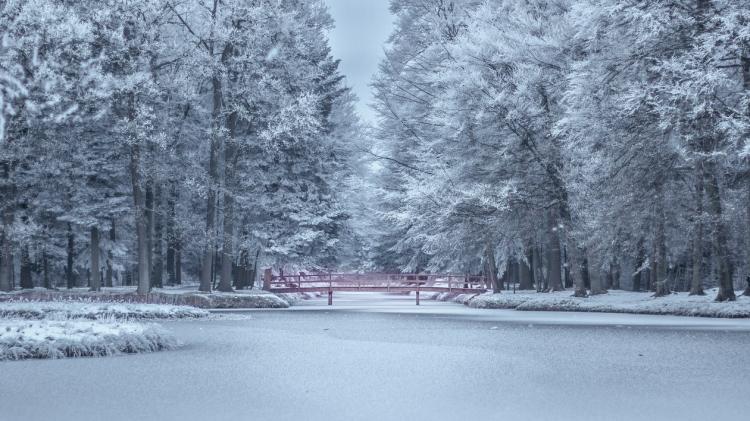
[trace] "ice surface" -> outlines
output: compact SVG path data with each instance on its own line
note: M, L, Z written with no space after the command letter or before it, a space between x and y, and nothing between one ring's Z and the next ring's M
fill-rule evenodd
M177 351L102 359L79 359L2 363L0 381L3 419L46 420L354 420L650 420L746 420L747 412L744 405L750 372L747 351L750 345L750 320L612 314L499 311L478 310L452 303L423 301L418 308L410 296L379 296L371 294L335 294L333 307L327 307L324 299L311 300L289 310L256 310L250 320L180 320L168 326L185 345ZM32 405L30 398L44 395Z

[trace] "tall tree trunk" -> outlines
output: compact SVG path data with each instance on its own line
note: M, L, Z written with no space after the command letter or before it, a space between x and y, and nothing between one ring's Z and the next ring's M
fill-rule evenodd
M146 181L145 198L145 209L146 231L147 264L149 272L150 288L153 288L154 284L153 275L153 258L154 218L155 214L154 209L154 182L152 177L148 176Z
M161 194L162 193L160 185L156 182L154 189L154 206L152 215L153 225L153 254L152 277L152 285L157 288L163 288L163 282L164 261L163 256L163 218Z
M176 183L171 182L167 200L166 234L166 242L167 246L166 261L167 276L169 285L176 285L176 279L175 268L176 264L175 260L176 254L176 229L175 225L176 221L176 207L175 203L176 199Z
M219 152L221 148L220 128L220 118L222 106L222 86L218 76L213 76L212 81L213 95L212 128L210 149L208 183L209 183L207 203L206 233L207 239L204 251L199 291L210 292L212 288L212 279L214 268L215 238L215 228L217 216L217 188L219 184Z
M73 231L72 226L69 222L67 225L68 230L67 235L67 246L66 253L67 251L66 272L66 285L69 290L75 287L74 261L75 251L75 237Z
M573 279L574 291L574 297L587 297L588 293L582 276L579 268L580 256L580 251L575 243L572 239L568 238L567 249L569 256L568 264L570 268L570 272Z
M612 264L611 269L612 277L610 285L610 289L617 290L621 289L620 281L621 273L621 268L619 258L615 257Z
M657 272L656 281L653 286L656 297L666 296L670 294L670 289L668 273L668 267L666 245L666 235L665 228L666 218L664 204L663 187L660 186L657 198L658 202L658 217L656 242L657 262Z
M532 277L532 273L531 268L533 265L533 256L532 247L527 247L525 251L525 259L520 261L519 274L519 290L529 290L533 289Z
M236 167L238 163L238 150L235 138L238 119L238 113L232 112L227 119L228 138L224 149L225 155L224 160L225 166L223 205L224 210L223 229L223 242L221 275L221 279L218 287L219 291L226 292L233 292L232 281L234 258L233 246L234 238L234 202L233 191L236 172Z
M90 232L90 250L91 254L90 263L91 272L90 291L101 291L101 271L99 259L100 245L100 235L98 227L92 225Z
M750 92L750 44L746 43L742 51L741 62L743 73L743 87L745 92ZM750 296L750 232L747 232L747 244L746 255L747 263L746 288L743 293L744 296ZM746 181L748 195L746 203L747 221L748 230L750 230L750 175ZM750 117L750 104L745 113ZM748 163L750 163L750 159L747 159Z
M707 197L707 203L711 213L713 232L713 250L718 266L719 290L715 301L733 301L736 299L731 276L731 269L729 260L728 241L728 237L726 227L724 223L718 178L713 164L708 164L704 166L706 179L705 185Z
M748 196L746 204L747 208L746 220L748 231L747 235L746 264L746 287L743 293L744 296L750 296L750 181L748 181L747 186ZM750 58L744 58L747 63L747 68L746 72L748 73L747 79L749 86L750 84ZM750 92L750 86L746 89Z
M696 170L696 196L695 200L697 205L694 226L692 246L692 280L689 295L705 295L703 287L703 274L702 270L703 266L703 172L699 166Z
M137 293L142 295L149 293L151 288L150 277L149 255L148 242L148 225L144 194L142 184L142 178L140 172L140 164L141 158L140 143L136 140L131 147L130 171L132 184L135 214L137 252L138 282Z
M532 253L533 257L531 265L537 292L544 290L544 286L547 282L544 276L543 269L542 252L539 246L532 248Z
M0 211L2 214L2 232L0 232L0 291L12 291L12 241L10 233L13 225L15 200L13 198L15 189L10 178L10 165L7 161L2 163L3 178L0 182L0 192L3 198L0 204Z
M19 284L21 289L33 289L34 285L32 277L32 273L31 262L28 247L28 245L24 245L21 249L20 262L19 276L20 280Z
M602 285L602 280L601 271L597 270L596 269L592 275L589 264L588 255L584 260L586 263L586 271L589 277L590 293L592 295L596 295L605 294L608 292L606 286ZM587 249L584 249L584 253L588 254Z
M495 256L495 252L494 245L488 241L485 246L485 248L486 276L490 283L494 293L500 293L502 289L502 285L500 283L497 275L498 271ZM256 256L256 265L257 263L257 254Z
M178 237L175 249L175 284L180 285L182 280L181 257L181 242Z
M42 254L43 277L43 283L45 289L53 289L53 286L51 284L49 274L49 260L48 255L45 248Z
M115 222L115 218L111 216L110 224L111 222L109 233L109 242L110 242L107 253L107 267L105 285L107 287L113 287L114 268L114 264L113 259L114 259L113 250L116 240Z
M635 266L633 274L632 287L632 291L641 291L642 285L643 273L644 269L643 266L645 262L645 255L644 240L641 236L639 239L636 247L637 251L635 262Z
M591 278L589 269L588 254L587 249L583 248L581 251L582 258L581 267L581 275L584 286L588 289L592 288L591 287Z
M547 291L559 291L563 290L562 280L560 230L559 211L555 208L554 210L550 210L548 214L548 236L549 240L548 249L548 279L549 285Z

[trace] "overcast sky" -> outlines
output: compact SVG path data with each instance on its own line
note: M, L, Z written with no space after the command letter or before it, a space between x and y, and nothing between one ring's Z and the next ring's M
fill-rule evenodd
M368 105L372 100L371 90L369 86L372 76L376 72L378 64L383 57L383 45L392 31L393 18L389 11L389 0L325 0L335 21L335 28L330 34L330 41L334 56L341 59L341 69L347 78L347 84L353 88L360 100L357 108L361 116L368 121L372 121L374 114Z

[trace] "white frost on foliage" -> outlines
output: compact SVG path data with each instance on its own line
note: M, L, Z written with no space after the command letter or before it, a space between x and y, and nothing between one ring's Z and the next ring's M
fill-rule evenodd
M686 293L673 294L667 297L654 298L651 293L615 291L586 298L572 297L572 291L562 291L550 293L539 293L526 291L514 293L506 291L500 294L462 295L455 297L436 297L440 300L451 300L465 304L472 308L489 309L512 309L524 311L564 311L621 313L731 318L750 318L750 297L739 296L735 302L719 303L713 301L717 291L707 291L707 296L690 296Z
M82 321L37 321L4 320L0 322L0 361L11 360L98 356L108 356L117 354L150 352L175 348L178 344L175 338L157 325L145 325L133 323L110 323Z
M34 319L38 320L47 319L63 320L70 319L106 319L129 320L172 319L191 318L203 318L209 315L208 311L187 306L181 306L154 304L105 303L64 301L50 302L19 301L15 302L0 302L0 318L13 318Z

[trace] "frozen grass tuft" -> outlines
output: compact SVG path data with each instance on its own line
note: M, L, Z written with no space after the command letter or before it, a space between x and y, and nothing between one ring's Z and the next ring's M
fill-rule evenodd
M112 303L77 301L57 301L47 302L25 301L12 301L8 302L0 302L0 318L17 318L31 320L54 319L54 320L85 319L93 320L102 319L133 320L152 320L198 318L203 318L209 315L208 311L187 306L180 306L153 304Z
M78 321L46 321L0 320L0 361L31 359L55 359L69 357L93 357L150 352L175 348L178 344L175 338L157 325L146 325L128 322Z

